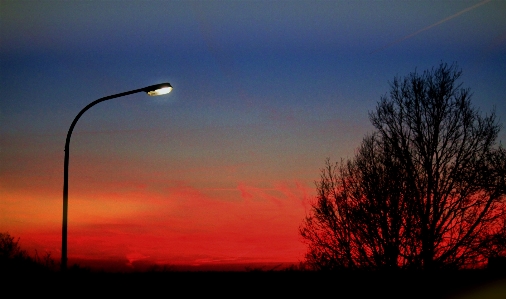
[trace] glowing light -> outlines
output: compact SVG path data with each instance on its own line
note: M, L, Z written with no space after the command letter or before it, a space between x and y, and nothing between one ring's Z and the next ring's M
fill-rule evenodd
M159 88L155 90L149 91L146 93L151 96L155 96L167 94L172 91L172 86L167 86L165 87Z

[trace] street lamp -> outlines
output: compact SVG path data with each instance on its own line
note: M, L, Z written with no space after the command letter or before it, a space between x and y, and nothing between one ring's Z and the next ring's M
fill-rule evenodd
M66 139L65 147L64 170L63 202L63 212L62 235L61 269L64 272L67 268L67 225L68 203L68 176L69 154L69 145L72 132L77 122L84 112L85 112L93 106L104 101L141 92L145 92L152 97L169 93L173 89L169 82L154 85L105 97L101 98L90 103L79 112L73 121L69 129Z

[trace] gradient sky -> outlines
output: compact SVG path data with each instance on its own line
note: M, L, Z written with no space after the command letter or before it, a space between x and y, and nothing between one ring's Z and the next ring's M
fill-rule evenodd
M217 263L301 262L306 249L297 231L309 207L308 201L315 195L315 183L327 157L334 161L353 156L363 137L373 129L368 117L394 77L438 66L440 62L456 62L463 71L461 82L473 91L473 104L486 114L495 107L500 122L506 125L506 1L12 1L0 0L0 229L20 238L20 245L31 253L50 252L54 258L60 259L64 144L67 131L74 117L87 104L101 97L168 81L175 87L169 95L152 98L140 93L104 102L87 111L77 124L70 143L68 261L114 261L135 268L136 263L205 265ZM506 142L504 126L498 141Z

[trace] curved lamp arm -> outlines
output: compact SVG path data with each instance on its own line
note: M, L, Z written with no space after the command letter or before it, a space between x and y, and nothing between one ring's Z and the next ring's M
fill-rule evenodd
M65 147L64 170L63 202L63 212L62 235L61 269L64 272L67 268L67 226L68 204L68 182L69 148L70 141L73 130L77 122L84 113L93 106L104 101L141 92L146 92L148 95L153 96L161 95L169 93L172 89L171 83L162 83L138 89L104 97L94 101L89 104L80 111L74 119L68 131L66 139Z

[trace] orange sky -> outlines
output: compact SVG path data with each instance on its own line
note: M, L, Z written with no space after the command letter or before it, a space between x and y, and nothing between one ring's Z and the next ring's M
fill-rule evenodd
M302 261L305 248L298 234L298 227L307 208L307 198L314 192L310 183L295 180L264 182L261 177L252 183L229 179L237 171L232 167L223 175L228 178L226 182L214 176L218 184L202 184L194 188L198 181L206 181L207 172L204 167L199 178L193 170L194 181L176 180L167 180L154 174L149 181L141 175L133 177L118 171L111 177L100 173L116 167L123 170L136 168L135 163L108 161L104 167L74 165L70 168L78 173L70 176L68 247L69 264L77 260L116 260L128 266L137 261L153 264L177 264L202 265L218 263L291 262ZM25 185L19 185L18 177L23 175L24 169L2 175L0 193L1 227L15 237L20 237L20 245L31 254L49 252L54 258L59 259L61 244L61 227L62 201L58 186L62 184L55 161L50 159L39 162L46 164L42 168L47 170L48 176L30 175L23 181ZM173 170L184 178L184 170ZM101 165L94 161L91 165Z

